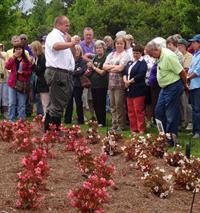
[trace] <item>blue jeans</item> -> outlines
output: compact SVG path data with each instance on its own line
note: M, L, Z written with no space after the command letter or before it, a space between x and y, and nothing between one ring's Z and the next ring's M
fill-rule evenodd
M162 121L163 126L165 133L173 133L177 135L178 131L178 127L180 119L180 97L183 91L183 84L182 80L179 80L174 83L169 85L166 87L161 89L156 106L155 111L155 118L156 118Z
M110 112L110 99L108 94L107 92L106 99L106 112Z
M190 90L190 98L192 109L192 116L193 130L193 134L197 133L200 134L200 88L196 89Z
M9 119L10 121L14 121L15 120L16 108L17 108L18 119L19 118L20 118L24 120L26 116L25 110L27 94L21 93L19 91L18 93L16 89L9 87L8 92L8 97L9 101L8 112ZM17 107L16 105L17 103Z

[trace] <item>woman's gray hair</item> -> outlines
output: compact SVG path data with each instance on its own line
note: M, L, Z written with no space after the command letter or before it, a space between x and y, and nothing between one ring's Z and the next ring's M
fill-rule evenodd
M105 41L110 40L114 41L113 40L112 37L108 35L106 36L105 36L103 40Z
M106 45L104 41L102 40L97 40L95 43L95 49L97 45L98 46L101 45L105 51L106 47Z
M121 37L126 35L126 31L119 31L116 33L116 37Z

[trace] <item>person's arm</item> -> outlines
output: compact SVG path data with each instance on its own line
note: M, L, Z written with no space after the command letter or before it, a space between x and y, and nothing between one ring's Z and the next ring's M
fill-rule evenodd
M78 37L73 37L72 36L71 41L61 42L57 42L53 45L53 49L58 51L60 50L69 49L67 48L72 48L77 44L80 42L80 38Z
M198 76L196 73L190 73L189 75L188 73L187 79L190 80Z
M123 80L125 84L128 83L127 76L125 75L123 75Z
M189 89L187 76L186 71L183 69L179 74L180 77L184 83L185 90L186 88L188 90Z
M37 65L32 66L32 71L36 73L37 76L43 75L45 71L46 66L45 65L46 62L45 57L44 55L40 56L40 59L37 60L39 60L37 64Z
M170 69L176 74L180 76L180 80L181 78L184 84L185 88L186 89L190 88L188 86L187 76L186 72L182 66L179 62L177 57L172 57L171 55L168 59L168 64Z
M94 68L94 72L95 70L98 74L103 75L107 72L103 69L101 69L99 68L94 66L93 70Z
M130 84L129 80L128 80L126 75L123 75L123 79L125 86L125 88L128 88Z
M22 63L23 63L22 67L22 71L18 72L18 74L23 76L26 77L31 75L32 71L32 65L30 61L25 61L23 58Z
M134 82L134 78L133 78L129 80L127 74L130 66L129 65L128 63L125 67L125 69L123 71L123 80L125 84L125 88L128 88L132 82L133 84Z
M110 72L110 71L114 66L110 64L111 58L113 54L114 53L110 53L106 58L106 60L103 65L102 69L108 72Z
M114 66L115 65L111 65L105 62L103 65L103 70L108 71L109 72Z
M15 62L15 61L14 57L10 57L6 63L5 66L5 67L10 73L11 68L12 70L13 65Z
M95 54L90 53L86 53L82 56L83 60L85 60L87 62L91 62L93 57L94 57Z
M127 53L123 52L125 53L123 54L122 55L119 62L117 62L119 63L114 65L114 66L110 71L115 73L119 73L123 71L128 62L128 57Z
M110 70L111 72L118 73L123 71L125 67L123 64L118 64L120 65L113 65L113 66Z
M6 58L0 51L0 58L2 58L5 62Z

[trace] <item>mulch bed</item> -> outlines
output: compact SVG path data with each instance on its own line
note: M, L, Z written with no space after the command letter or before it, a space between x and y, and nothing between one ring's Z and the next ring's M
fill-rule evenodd
M65 212L70 213L77 212L77 210L71 207L66 197L67 192L71 189L81 184L85 179L81 174L73 158L75 153L71 152L66 152L64 148L64 144L57 144L54 149L57 156L56 159L49 159L48 162L51 168L50 175L47 182L47 188L41 192L45 195L45 199L38 210L19 210L15 208L15 203L17 198L16 193L16 186L17 180L16 176L17 172L21 171L21 164L20 162L25 153L17 153L12 150L9 143L1 142L0 149L0 213L24 212L47 213L45 212L61 213ZM141 180L141 172L135 168L135 163L125 161L123 155L109 157L109 163L113 163L116 167L116 173L114 176L115 187L108 190L111 196L108 202L104 206L105 212L112 213L173 213L189 213L193 196L192 192L180 191L175 190L167 199L161 199L153 195L149 190L149 188L143 186L143 180ZM200 213L200 194L197 192L192 213ZM172 172L173 168L168 166L163 160L155 159L156 164ZM101 152L101 147L100 143L95 145L90 145L93 151L94 155Z

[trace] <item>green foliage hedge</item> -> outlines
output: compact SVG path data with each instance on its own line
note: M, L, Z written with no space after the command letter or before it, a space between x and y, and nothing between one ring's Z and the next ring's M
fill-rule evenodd
M16 34L25 33L29 36L30 41L35 40L47 33L52 29L54 18L59 15L66 15L69 17L71 24L71 33L81 35L84 27L89 26L93 28L95 32L95 37L100 38L104 37L106 35L114 36L118 30L124 30L133 35L138 42L144 44L154 37L159 36L166 37L172 34L180 33L183 37L188 38L200 32L200 0L118 0L53 0L47 4L45 0L33 0L35 6L29 11L23 14L19 6L19 0L4 0L0 5L0 15L1 19L0 24L0 41L9 42L12 35Z

